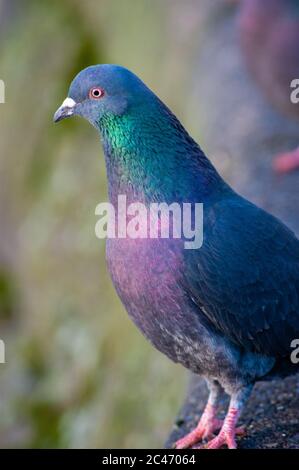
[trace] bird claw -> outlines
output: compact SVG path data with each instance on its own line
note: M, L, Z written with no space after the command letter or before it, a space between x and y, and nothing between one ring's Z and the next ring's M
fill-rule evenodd
M185 436L177 441L175 445L175 449L181 449L192 448L195 444L204 439L206 439L212 435L213 435L214 431L218 431L222 427L223 421L215 418L207 420L203 419L202 418L199 424L195 429Z
M236 433L234 431L226 433L221 431L220 432L214 439L213 439L206 444L206 448L209 449L220 449L222 446L227 445L228 449L236 449L237 447L236 441L235 438Z
M196 428L188 434L176 442L175 448L180 449L190 448L199 442L210 437L217 431L222 428L223 424L223 420L217 419L216 416L216 407L208 402L199 422Z
M237 447L235 436L240 433L244 434L244 427L239 428L235 427L240 413L240 410L234 407L230 407L227 414L222 427L219 433L215 438L208 442L204 448L211 449L219 449L226 444L229 449L236 449Z
M229 433L220 431L218 435L208 442L200 445L194 446L191 448L196 449L218 449L222 447L222 446L226 444L227 445L229 449L233 449L237 448L235 437L236 435L240 436L244 436L246 433L245 426L241 426L230 432Z

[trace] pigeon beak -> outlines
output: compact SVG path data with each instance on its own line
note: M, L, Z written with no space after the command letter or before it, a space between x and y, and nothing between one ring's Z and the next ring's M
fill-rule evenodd
M62 104L57 110L54 115L53 120L55 123L73 115L74 114L74 110L76 103L72 98L67 97L63 102Z

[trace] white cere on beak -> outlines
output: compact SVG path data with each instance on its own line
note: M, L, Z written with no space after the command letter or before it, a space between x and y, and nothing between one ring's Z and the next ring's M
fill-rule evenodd
M70 110L75 107L76 103L72 98L68 97L63 101L63 102L61 106L61 108L69 108Z

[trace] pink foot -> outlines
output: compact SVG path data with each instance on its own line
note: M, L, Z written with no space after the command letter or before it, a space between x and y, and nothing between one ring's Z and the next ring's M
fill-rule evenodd
M235 437L238 433L239 429L236 429L236 423L238 419L239 415L239 410L234 408L230 408L226 417L223 425L219 434L206 445L205 448L210 449L218 449L225 445L230 449L236 449L237 447Z
M294 170L299 169L299 148L298 148L293 151L284 153L281 154L276 157L273 163L273 167L276 173L281 174L283 174L291 172Z
M179 449L183 449L191 447L199 441L206 438L212 436L213 432L219 430L222 425L222 420L216 419L216 407L208 403L196 428L188 434L176 442L175 448Z

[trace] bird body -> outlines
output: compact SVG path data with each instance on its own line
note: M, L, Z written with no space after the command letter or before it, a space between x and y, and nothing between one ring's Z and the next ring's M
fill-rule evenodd
M294 369L289 359L291 340L299 336L299 243L295 235L277 219L238 195L224 181L195 142L172 113L134 74L119 66L103 65L90 67L80 72L71 85L67 105L63 105L54 116L55 122L75 113L89 120L100 132L105 154L110 202L116 206L119 193L126 195L128 202L141 202L147 206L154 202L204 203L204 240L201 249L185 250L183 238L112 238L107 240L107 263L115 288L133 321L154 346L174 361L205 377L211 390L209 402L197 429L177 444L179 448L191 445L220 427L215 417L216 404L222 387L231 397L229 411L218 436L209 443L209 447L235 446L236 421L255 381L279 373L281 368L290 371Z

